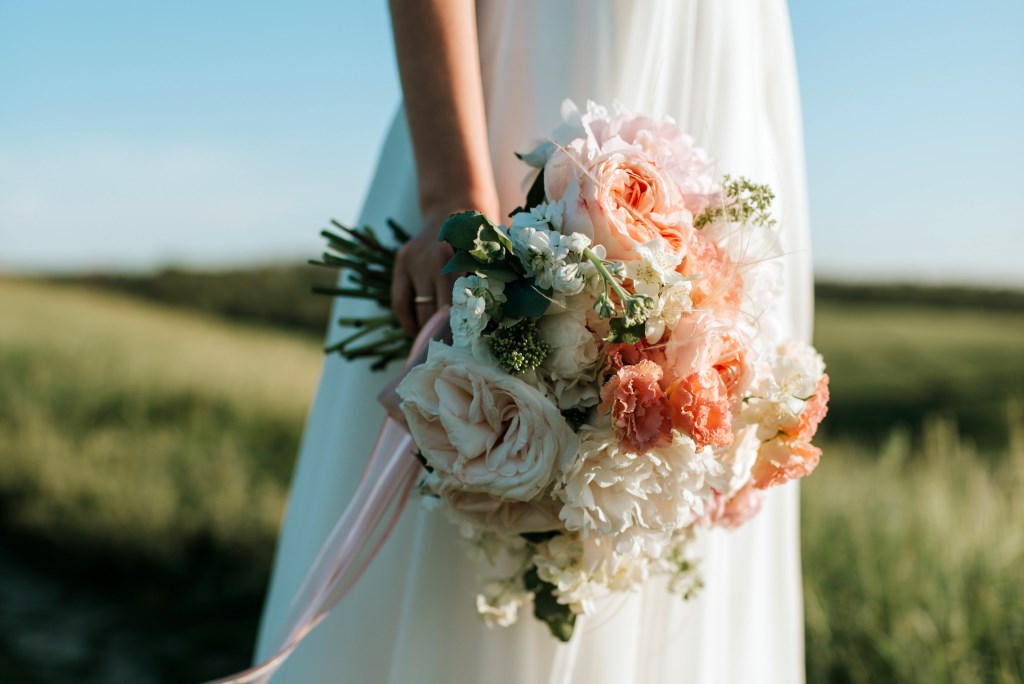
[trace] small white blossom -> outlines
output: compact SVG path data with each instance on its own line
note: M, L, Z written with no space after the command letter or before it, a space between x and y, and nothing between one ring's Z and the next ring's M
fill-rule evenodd
M586 283L583 272L582 272L578 263L567 263L554 269L553 286L554 291L563 294L570 296L576 295L582 292Z
M491 581L486 583L483 588L483 593L476 596L476 608L488 627L500 626L507 627L515 623L518 619L519 609L531 600L532 594L518 587L516 582L511 580Z
M676 271L681 261L681 256L670 248L669 243L662 238L657 238L633 249L641 258L625 264L627 277L632 281L634 293L651 297L654 301L654 307L648 314L645 324L645 335L648 343L656 344L668 330L673 329L683 314L693 310L690 295L692 283Z
M505 301L504 290L504 283L473 275L457 278L453 288L450 320L455 346L470 347L480 336L490 321L492 315L499 304Z
M562 534L555 537L538 546L534 562L540 579L555 586L554 593L558 602L568 606L576 614L592 613L594 609L594 600L603 592L600 584L585 568L583 562L583 546L578 536Z
M561 245L566 248L569 252L576 254L580 254L591 245L591 240L584 234L578 232L574 232L568 235L563 235L561 239Z
M544 202L527 211L518 212L513 217L512 228L532 227L546 227L559 232L563 226L564 204L560 201L551 203Z

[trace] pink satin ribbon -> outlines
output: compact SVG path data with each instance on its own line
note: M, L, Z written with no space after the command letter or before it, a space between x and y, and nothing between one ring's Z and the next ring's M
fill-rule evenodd
M294 598L273 656L251 668L207 684L265 684L301 642L329 613L356 583L376 555L393 529L422 471L422 466L413 456L416 446L407 431L395 388L408 372L425 359L429 342L448 335L448 308L444 307L433 316L419 333L402 371L378 398L388 411L353 498L328 536Z

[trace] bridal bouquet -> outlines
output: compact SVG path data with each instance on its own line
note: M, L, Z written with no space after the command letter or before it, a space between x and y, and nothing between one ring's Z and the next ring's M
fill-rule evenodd
M634 589L658 574L666 576L671 589L688 598L701 587L694 541L699 527L741 525L759 510L761 491L811 473L821 454L810 442L827 409L828 379L821 356L809 345L779 338L771 323L781 289L772 190L741 178L712 178L713 160L671 121L589 104L585 113L566 102L562 125L549 140L519 158L538 170L524 204L501 226L475 211L452 215L439 235L455 249L445 272L458 273L450 313L451 343L431 342L424 363L413 368L397 386L403 412L426 470L420 490L462 527L476 554L494 562L494 576L484 582L476 606L488 624L510 625L526 605L562 640L570 638L576 616L591 612L600 596ZM388 251L369 232L331 233L335 264L354 270L355 291L387 303ZM348 322L362 327L352 338L383 330L383 341L355 348L345 340L338 349L355 357L379 354L379 364L401 355L407 342L388 328L390 317Z

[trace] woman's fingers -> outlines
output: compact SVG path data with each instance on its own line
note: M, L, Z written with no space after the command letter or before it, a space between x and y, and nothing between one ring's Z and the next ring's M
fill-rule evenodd
M406 266L407 258L407 251L403 248L397 253L395 263L391 288L391 299L392 309L401 327L410 337L414 337L418 331L417 318L414 303L415 291Z
M435 278L440 275L430 272L419 272L419 278L416 282L416 294L414 300L417 322L417 329L422 328L430 318L437 311L438 305L438 299L434 283Z

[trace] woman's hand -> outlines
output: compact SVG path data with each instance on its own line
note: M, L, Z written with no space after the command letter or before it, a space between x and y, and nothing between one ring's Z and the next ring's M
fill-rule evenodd
M453 286L458 274L441 274L442 269L453 256L452 246L438 240L439 229L453 212L475 209L489 216L496 216L496 202L491 200L486 202L446 203L449 209L424 211L423 230L400 249L396 259L391 291L392 308L402 328L411 337L415 337L421 328L439 308L451 304Z

